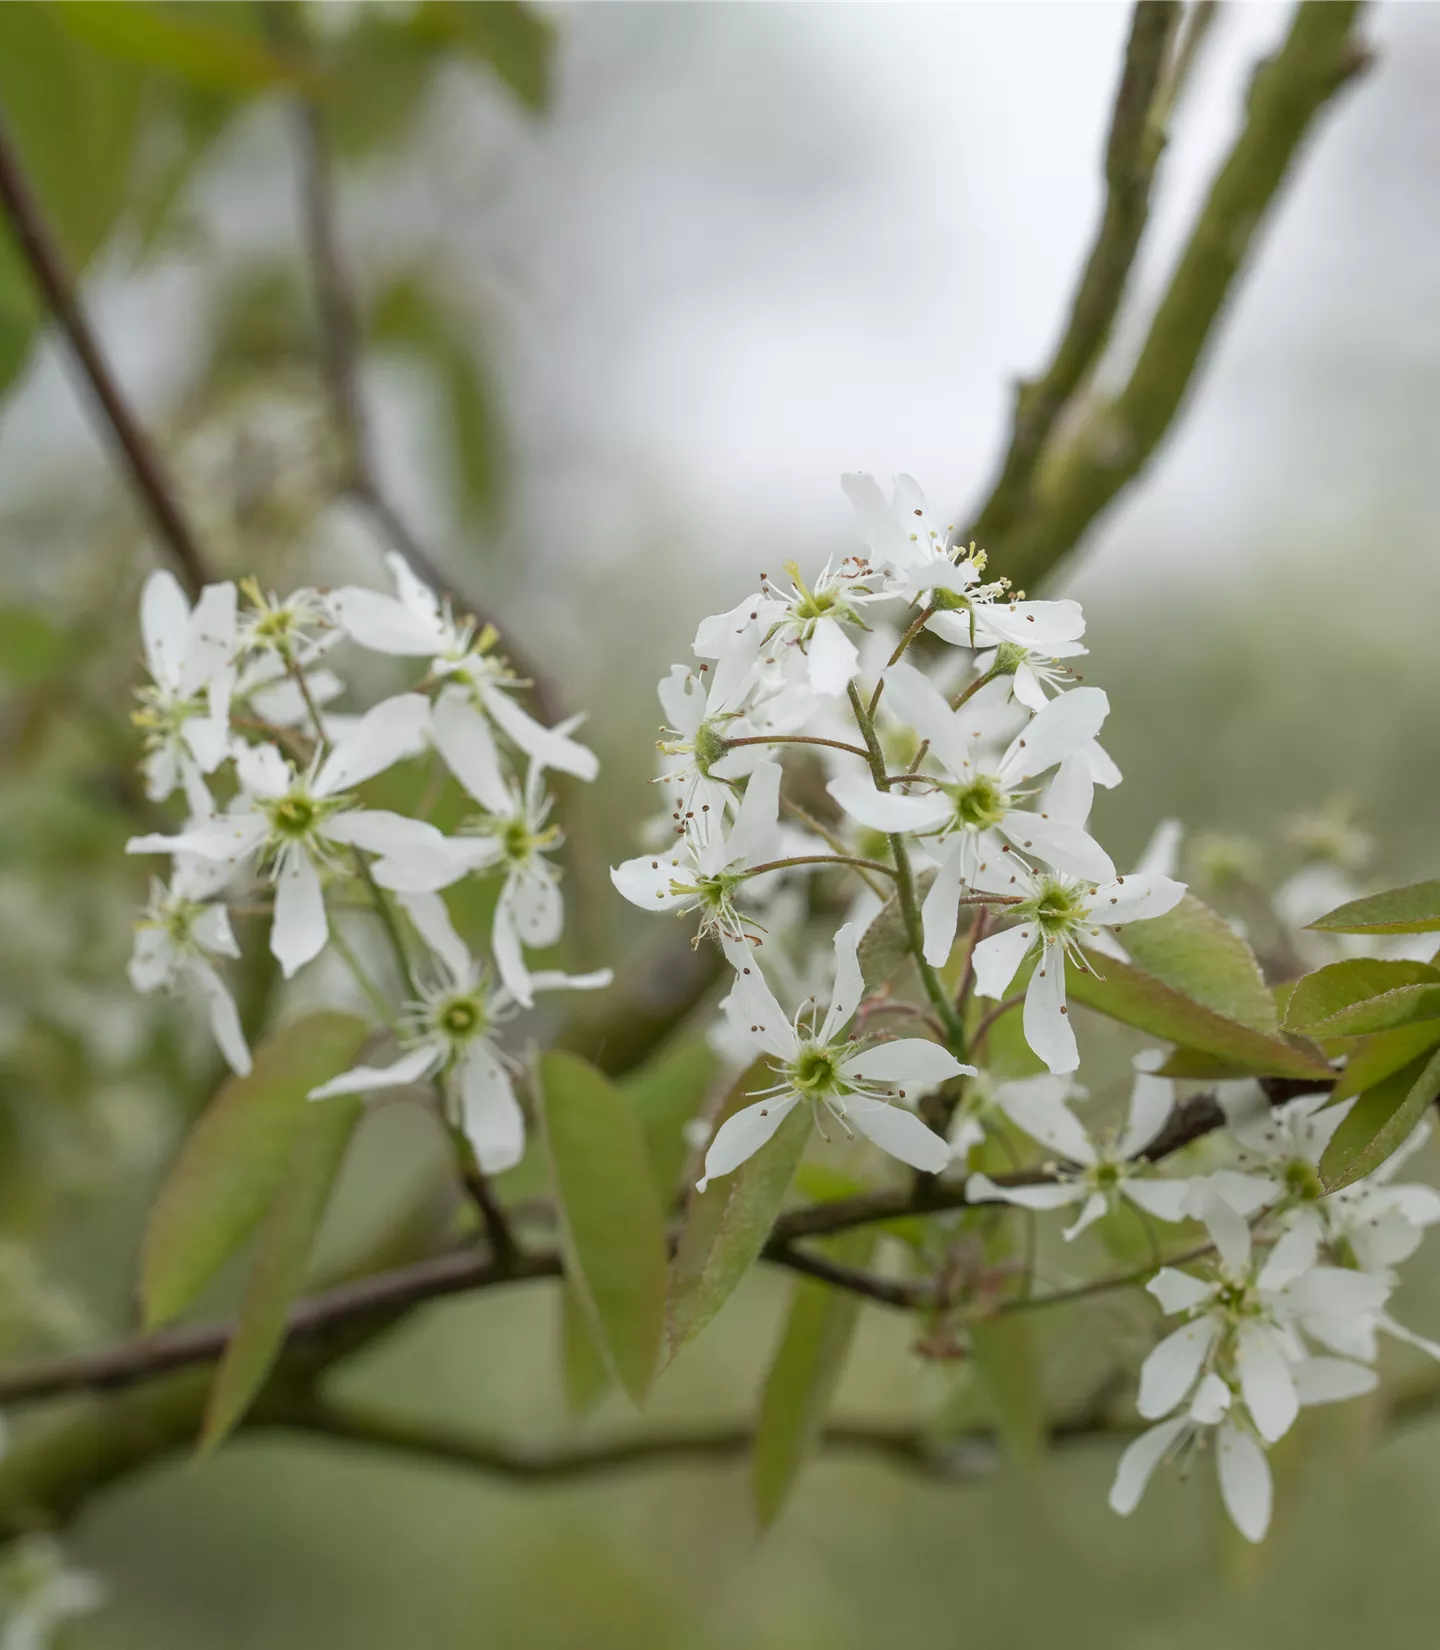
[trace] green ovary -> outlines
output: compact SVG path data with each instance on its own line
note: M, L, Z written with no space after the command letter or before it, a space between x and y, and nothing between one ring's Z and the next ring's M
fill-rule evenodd
M796 1089L815 1097L843 1088L835 1061L827 1049L814 1046L803 1048L790 1069L790 1077Z
M447 1038L457 1042L467 1040L484 1028L484 1015L480 1005L474 998L463 997L450 1000L442 1006L437 1016L438 1027Z
M704 721L699 727L694 738L693 749L696 765L701 774L708 776L712 766L723 758L728 749L728 742L711 721Z
M1082 923L1087 914L1087 907L1081 889L1060 882L1049 882L1042 889L1031 907L1043 934L1049 939L1062 939Z
M313 799L300 795L291 795L278 800L270 810L270 818L276 833L284 837L297 840L306 837L316 824L321 811Z
M1009 810L1010 798L997 782L989 776L979 776L967 786L955 789L952 793L958 826L981 830L997 825Z

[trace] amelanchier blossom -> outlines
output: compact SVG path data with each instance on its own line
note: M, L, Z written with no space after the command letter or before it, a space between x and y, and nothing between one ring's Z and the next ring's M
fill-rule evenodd
M467 949L437 894L410 894L401 901L432 956L437 979L423 987L421 999L404 1007L401 1056L388 1067L358 1066L312 1089L310 1100L408 1087L434 1078L440 1082L449 1121L463 1132L483 1172L500 1173L520 1162L525 1146L525 1123L495 1032L523 1006L505 986L491 987L482 966ZM578 976L544 970L529 976L531 992L600 989L612 983L609 969Z
M384 771L410 750L429 706L421 696L405 695L383 702L365 715L348 736L302 773L272 745L244 746L234 753L243 806L168 837L159 833L130 840L127 853L182 853L235 869L254 860L275 891L270 947L288 978L323 950L329 929L320 874L353 848L380 855L440 843L442 835L427 823L388 811L359 808L350 792L360 783Z
M142 591L140 619L145 656L152 682L137 693L142 707L132 714L135 724L142 730L147 753L142 764L147 794L152 801L164 801L193 774L212 774L229 752L229 701L234 679L233 660L236 648L236 589L230 582L206 586L193 609L173 575L162 570L150 574Z
M725 951L736 972L734 995L740 1014L775 1062L778 1084L721 1124L710 1145L698 1189L703 1192L711 1178L729 1173L764 1146L797 1104L808 1102L823 1133L827 1114L848 1137L858 1130L884 1151L918 1169L938 1173L950 1160L948 1143L896 1100L917 1098L951 1077L976 1073L937 1044L914 1037L887 1042L844 1035L864 993L855 930L847 925L835 934L835 983L828 1010L819 1022L813 1004L790 1021L770 991L750 946L728 942Z
M1078 1045L1068 1019L1065 985L1066 955L1080 968L1088 967L1081 948L1107 949L1106 931L1167 913L1184 897L1184 885L1160 875L1120 877L1095 887L1057 873L1031 872L1018 863L1012 871L980 876L993 891L1020 894L1020 902L1007 912L1014 925L981 941L974 950L976 989L981 996L1002 999L1022 964L1033 955L1036 963L1025 992L1023 1020L1027 1042L1055 1073L1074 1071L1079 1063Z

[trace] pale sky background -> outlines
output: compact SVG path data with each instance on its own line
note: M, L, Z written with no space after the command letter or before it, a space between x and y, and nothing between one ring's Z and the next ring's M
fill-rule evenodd
M1100 154L1129 8L1106 4L787 4L558 6L561 90L552 116L532 122L490 87L459 76L437 94L409 160L346 191L346 228L372 271L415 232L435 241L434 262L467 297L507 391L520 462L513 537L545 574L582 554L588 564L624 566L644 547L680 541L711 595L734 594L778 542L805 558L853 542L840 470L913 471L941 510L971 503L995 462L1012 375L1035 368L1050 346L1098 209ZM1368 21L1379 63L1322 121L1224 329L1198 404L1145 481L1095 539L1101 575L1198 555L1232 564L1274 550L1275 533L1363 531L1383 504L1386 534L1425 542L1440 499L1433 407L1440 388L1440 97L1440 9L1391 2ZM1152 295L1236 117L1249 63L1277 37L1288 7L1224 6L1164 167L1140 288ZM192 369L206 308L206 276L182 260L141 281L98 281L98 311L124 376L151 410L167 403ZM290 233L291 192L276 122L261 110L211 168L198 204L218 246L262 255ZM77 466L91 440L53 358L42 360L0 426L0 485ZM447 518L427 425L380 371L387 458L414 511L442 538Z

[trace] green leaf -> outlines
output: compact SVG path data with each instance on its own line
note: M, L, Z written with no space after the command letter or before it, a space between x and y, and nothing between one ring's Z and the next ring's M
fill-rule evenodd
M1406 1140L1440 1092L1440 1049L1423 1053L1360 1095L1341 1123L1322 1156L1319 1167L1327 1191L1337 1190L1373 1172Z
M365 1108L360 1097L342 1096L307 1106L286 1175L258 1230L255 1251L235 1331L211 1386L198 1452L203 1456L216 1448L240 1421L267 1377L282 1346L289 1311L304 1286L313 1246L352 1136Z
M242 92L257 91L303 79L300 69L277 54L260 36L213 22L218 9L208 5L201 11L178 4L152 5L135 0L50 0L51 8L68 31L84 43L109 56L175 75L190 82ZM228 19L245 16L245 8L227 7L218 14Z
M700 1333L726 1302L763 1249L809 1137L813 1119L809 1105L797 1105L765 1146L729 1175L712 1180L704 1193L692 1196L673 1265L667 1325L667 1362ZM751 1102L750 1095L773 1081L768 1061L757 1061L734 1086L716 1126Z
M1176 1048L1157 1070L1156 1074L1167 1078L1208 1081L1230 1080L1249 1077L1254 1074L1251 1068L1220 1057L1191 1049Z
M1357 1045L1347 1057L1344 1068L1336 1082L1330 1103L1335 1104L1371 1088L1424 1052L1440 1044L1440 1027L1432 1022L1422 1023L1372 1035Z
M719 1058L702 1037L675 1042L622 1082L621 1088L641 1122L657 1188L666 1203L674 1198L690 1149L684 1138L684 1127L700 1112L720 1068Z
M1124 946L1135 964L1195 1002L1247 1027L1272 1035L1278 1029L1275 1003L1251 948L1216 912L1188 892L1177 906L1163 916L1125 925L1123 934Z
M912 957L897 893L892 894L867 928L859 943L858 956L867 993L873 992L893 977ZM916 879L917 897L922 903L936 875L933 869L920 872Z
M1440 881L1427 881L1355 900L1340 906L1308 925L1311 929L1328 932L1364 934L1391 934L1440 932Z
M1095 974L1067 967L1066 981L1069 998L1153 1036L1234 1064L1248 1074L1327 1079L1333 1074L1317 1049L1254 1029L1195 1002L1146 972L1107 956L1086 956Z
M611 1372L593 1334L587 1309L567 1279L558 1292L561 1316L560 1327L562 1384L568 1413L581 1419L592 1410L611 1384Z
M1018 1462L1033 1462L1044 1452L1047 1432L1040 1362L1033 1321L1028 1314L1012 1313L975 1323L970 1330L973 1363L997 1431L1009 1455Z
M663 1207L653 1181L643 1130L624 1094L594 1068L570 1053L550 1052L541 1060L538 1109L561 1217L561 1238L567 1276L588 1313L599 1343L622 1386L636 1403L643 1401L654 1377L664 1327L667 1248Z
M1286 1028L1320 1038L1365 1035L1440 1017L1440 971L1417 960L1351 959L1326 966L1297 982L1287 1005Z
M77 657L80 647L75 638L62 630L42 614L32 609L0 609L0 679L15 687L31 687L63 669Z
M784 1331L764 1388L752 1462L752 1491L760 1526L769 1527L780 1513L804 1463L818 1445L858 1322L860 1298L807 1277L797 1282ZM842 1235L824 1246L835 1261L858 1268L867 1265L876 1240L873 1231L858 1229Z
M311 1104L306 1098L310 1089L349 1068L368 1034L367 1024L351 1015L326 1012L310 1015L283 1028L256 1052L251 1074L228 1079L191 1132L152 1209L141 1259L141 1291L147 1327L161 1323L183 1311L250 1234L284 1181Z
M411 25L417 33L428 35L488 65L529 109L543 113L550 99L555 38L552 26L536 9L507 0L428 0L418 8Z

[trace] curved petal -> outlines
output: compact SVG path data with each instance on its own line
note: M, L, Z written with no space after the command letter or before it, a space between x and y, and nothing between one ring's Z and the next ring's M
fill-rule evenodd
M187 972L206 1004L215 1041L230 1068L239 1075L247 1075L251 1069L251 1058L235 1003L229 991L215 970L202 960L192 959Z
M925 796L904 796L878 790L868 774L857 773L832 780L827 787L828 792L848 816L871 829L892 833L935 829L952 817L953 809L948 799L940 794Z
M922 1172L938 1174L948 1165L951 1154L949 1144L930 1129L915 1115L901 1106L861 1096L851 1096L844 1099L844 1116L865 1136L891 1156Z
M976 1074L975 1068L963 1064L937 1043L916 1038L880 1044L848 1057L840 1063L839 1072L849 1081L868 1084L911 1085L922 1092L952 1077Z
M1021 965L1034 946L1036 929L1032 923L1022 923L1017 926L988 937L975 947L973 961L977 994L988 998L1001 999Z
M472 872L493 865L500 854L494 839L479 837L443 838L437 843L428 843L417 852L413 845L405 852L377 859L370 868L379 886L397 892L434 892L450 886Z
M233 865L258 849L267 835L268 827L264 817L258 814L222 815L173 836L153 835L130 839L126 844L126 853L192 854L206 860Z
M1299 1403L1289 1365L1271 1328L1259 1322L1242 1323L1237 1336L1236 1366L1243 1398L1260 1435L1268 1442L1275 1442L1291 1427L1298 1413Z
M819 1040L826 1044L832 1042L854 1015L864 995L864 982L858 958L858 932L855 926L847 923L838 930L834 938L835 976L830 1003L819 1033Z
M1223 1265L1232 1277L1239 1278L1248 1271L1252 1249L1250 1233L1245 1221L1228 1201L1212 1192L1204 1198L1199 1208L1199 1218L1203 1221L1218 1252Z
M429 701L420 694L402 694L373 706L334 747L318 773L314 788L320 796L331 796L350 789L423 749L429 714Z
M317 1101L332 1097L409 1086L420 1081L437 1070L444 1058L444 1050L438 1046L427 1043L408 1051L388 1067L358 1066L308 1091L308 1100Z
M1158 1077L1151 1072L1140 1070L1134 1078L1125 1128L1117 1147L1118 1155L1129 1158L1136 1155L1151 1142L1164 1126L1173 1108L1174 1088L1170 1080Z
M321 834L328 840L357 847L371 853L397 858L412 855L443 854L447 852L445 836L427 822L386 810L359 809L341 813L321 826Z
M677 880L684 882L693 872L693 866L676 856L641 855L610 869L610 877L613 885L622 896L641 909L649 911L667 911L692 896L671 892L671 884Z
M1284 1289L1309 1271L1316 1263L1322 1234L1319 1216L1313 1209L1300 1209L1292 1213L1288 1226L1272 1249L1258 1275L1257 1284L1260 1290L1268 1293Z
M925 960L934 968L944 968L953 947L957 928L964 852L964 838L957 835L941 853L937 871L922 906L923 944Z
M1073 1223L1062 1232L1063 1239L1068 1242L1073 1240L1104 1216L1108 1207L1107 1198L1102 1192L1094 1191L1087 1197L1079 1215Z
M1010 782L1035 776L1076 753L1095 737L1109 712L1108 697L1101 688L1077 687L1047 702L1045 708L1036 714L1010 745L1001 762L1001 776Z
M524 1155L525 1123L508 1075L491 1049L479 1040L463 1056L457 1075L461 1100L461 1126L474 1151L481 1170L488 1174L499 1174L517 1165Z
M974 610L977 632L993 640L1007 641L1042 654L1076 640L1085 633L1085 620L1080 603L1067 599L1051 601L1029 601L977 603Z
M1050 819L1084 828L1093 805L1094 781L1088 766L1083 760L1072 757L1063 760L1045 791L1043 811ZM1108 875L1113 877L1113 870Z
M1076 1070L1079 1063L1078 1046L1069 1020L1065 994L1064 956L1060 945L1047 946L1038 962L1026 991L1023 1013L1023 1028L1025 1039L1033 1052L1044 1061L1052 1073L1064 1073Z
M1172 1267L1162 1267L1146 1285L1146 1289L1158 1302L1163 1312L1170 1314L1193 1310L1214 1294L1214 1286L1206 1281Z
M1148 1355L1141 1368L1137 1406L1139 1413L1147 1419L1156 1419L1168 1413L1184 1400L1197 1380L1218 1334L1217 1324L1210 1317L1202 1317L1184 1325L1165 1338Z
M265 800L270 800L284 796L296 779L291 766L274 746L269 744L239 745L234 754L236 774L244 791L250 795Z
M1011 810L999 821L998 830L1025 853L1035 855L1063 873L1092 882L1105 881L1114 878L1115 870L1109 855L1082 827L1025 810Z
M328 926L320 880L314 865L302 850L291 848L277 868L275 880L274 913L270 936L270 948L287 979L323 949L328 935Z
M1290 1368L1299 1403L1303 1408L1345 1400L1374 1391L1378 1384L1378 1376L1375 1370L1347 1359L1319 1356L1307 1358Z
M796 1039L792 1025L770 990L760 966L748 946L727 944L724 949L736 972L730 1000L737 1024L759 1038L765 1050L783 1060L792 1059L796 1050Z
M837 620L824 618L816 622L813 632L805 646L809 680L813 691L828 696L842 695L859 668L859 651Z
M998 1185L981 1172L969 1176L965 1182L966 1203L998 1201L1038 1211L1051 1211L1080 1202L1087 1195L1083 1186L1073 1183L1061 1183L1015 1186Z
M768 761L757 763L750 776L726 845L726 862L745 862L770 859L778 826L780 784L783 771L778 764Z
M446 690L437 700L431 710L431 732L435 745L447 767L467 792L489 812L500 815L509 813L512 803L489 724L467 695L457 690Z
M1122 1516L1128 1516L1138 1505L1156 1467L1190 1424L1184 1416L1160 1423L1141 1434L1122 1452L1107 1501L1112 1510Z
M1090 914L1095 921L1108 925L1144 920L1163 915L1180 902L1186 891L1185 885L1162 876L1150 875L1132 875L1118 878L1097 888L1090 902Z
M512 879L502 896L502 902L508 903L513 913L517 934L527 948L541 948L556 944L563 930L564 911L563 898L554 874L541 862Z
M140 619L143 644L148 669L156 683L173 691L178 691L189 640L189 604L176 578L167 570L156 570L148 576L141 592Z
M1217 1437L1217 1468L1222 1500L1232 1521L1243 1536L1254 1544L1263 1539L1270 1522L1273 1495L1271 1473L1263 1451L1248 1434L1228 1422L1220 1427Z
M1125 1178L1122 1184L1122 1194L1131 1202L1157 1219L1170 1223L1178 1223L1188 1217L1190 1186L1188 1180L1172 1180L1132 1177Z
M136 991L147 994L163 987L174 979L183 958L164 927L142 926L135 931L132 953L127 966L127 975Z
M468 949L455 928L445 904L437 893L409 893L401 896L399 902L427 946L442 962L456 984L468 980L472 971L472 959Z
M928 741L941 762L958 778L968 770L971 758L965 727L934 684L911 665L902 660L885 671L885 704Z
M510 901L503 894L495 908L491 938L492 952L503 986L517 1003L526 1008L533 1007L533 990L532 977L526 964Z
M205 585L188 619L185 651L178 682L179 692L187 698L196 694L233 660L236 640L236 587L232 582Z
M429 616L404 602L361 587L342 587L331 592L326 604L336 624L362 647L389 655L427 657L441 653L444 640L438 616Z
M598 758L587 748L554 730L546 728L529 715L504 690L483 681L477 690L486 711L507 736L523 751L544 768L566 773L585 781L592 781L599 772Z
M717 1131L706 1153L703 1176L697 1183L697 1191L704 1193L711 1179L731 1172L766 1144L795 1105L798 1097L792 1093L760 1101L732 1115Z
M1098 1159L1085 1127L1066 1104L1066 1087L1052 1078L1038 1077L1034 1079L1014 1081L1000 1086L996 1098L1003 1112L1023 1131L1064 1158L1082 1165L1093 1165Z

